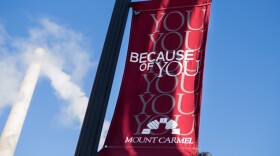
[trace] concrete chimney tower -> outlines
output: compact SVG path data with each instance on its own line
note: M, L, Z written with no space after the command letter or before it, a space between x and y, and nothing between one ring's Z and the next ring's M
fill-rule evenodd
M13 106L10 113L3 130L2 134L0 138L0 156L13 156L18 142L19 137L21 133L22 129L29 107L36 85L40 73L42 61L45 53L43 49L41 48L37 48L34 54L34 58L29 67L23 80L21 87L19 91L19 95L16 102Z

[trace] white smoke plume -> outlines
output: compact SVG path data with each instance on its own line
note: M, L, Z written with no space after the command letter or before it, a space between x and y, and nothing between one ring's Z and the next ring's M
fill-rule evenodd
M46 62L43 66L42 71L51 81L51 86L55 89L59 96L60 97L68 102L69 104L63 111L64 115L67 115L68 119L67 121L67 118L63 118L65 123L70 123L69 119L72 120L79 121L77 122L82 123L84 118L86 107L87 109L88 98L82 90L75 84L71 81L71 77L58 68Z
M42 68L42 72L46 78L50 79L51 83L57 94L61 99L67 102L67 105L61 105L62 114L60 116L67 122L72 121L77 122L81 125L83 120L88 100L81 88L81 82L89 68L93 66L93 64L90 58L90 48L87 43L88 42L83 34L79 33L48 19L45 18L40 20L38 26L28 30L29 36L24 38L11 36L5 31L4 26L0 24L0 82L1 85L0 90L0 113L3 108L12 104L17 94L23 75L33 56L34 49L41 46L46 52L46 56Z
M13 37L6 32L4 26L0 22L0 85L1 83L0 92L0 117L1 115L1 111L5 107L11 106L15 102L21 82L27 68L32 60L34 49L39 47L43 48L46 53L43 62L41 70L42 75L51 81L51 84L59 98L67 103L63 105L60 105L61 109L61 113L59 116L61 121L66 124L78 123L79 127L82 124L88 102L88 98L80 87L83 84L81 83L87 72L90 68L94 67L95 63L90 59L91 54L90 50L89 43L82 33L77 32L46 18L39 19L39 25L28 30L30 36L24 37ZM99 147L99 149L103 146L110 123L109 121L104 121Z

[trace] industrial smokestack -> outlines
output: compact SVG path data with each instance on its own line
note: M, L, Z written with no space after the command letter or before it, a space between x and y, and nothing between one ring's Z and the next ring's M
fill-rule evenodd
M21 87L19 91L19 96L17 99L17 101L13 106L10 113L3 130L2 134L0 138L0 156L13 156L15 151L16 146L18 142L19 137L21 133L25 118L29 108L30 102L32 98L35 87L40 73L42 60L44 56L44 50L41 48L37 48L35 51L35 57L34 61L32 61L27 71L22 83Z

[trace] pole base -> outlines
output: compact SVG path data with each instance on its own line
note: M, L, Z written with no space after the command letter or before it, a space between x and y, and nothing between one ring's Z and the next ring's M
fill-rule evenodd
M198 156L211 156L213 155L209 152L201 152L201 154L200 152Z

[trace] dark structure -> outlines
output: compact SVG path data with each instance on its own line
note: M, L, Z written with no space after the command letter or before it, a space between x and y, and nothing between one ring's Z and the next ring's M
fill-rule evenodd
M76 150L75 156L96 156L100 137L104 119L108 103L110 93L114 76L118 58L123 36L126 22L129 11L130 5L131 0L116 0L110 23L108 31L101 56L94 83L90 97L88 106Z
M212 156L212 154L208 152L203 152L198 155L200 156Z

